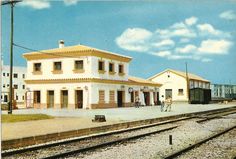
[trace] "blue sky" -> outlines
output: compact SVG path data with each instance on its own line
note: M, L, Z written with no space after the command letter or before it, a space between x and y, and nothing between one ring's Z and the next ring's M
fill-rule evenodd
M146 2L142 1L110 2L90 2L73 0L55 1L31 0L18 3L15 9L15 24L14 43L38 50L49 49L58 47L58 40L63 39L66 46L81 44L90 46L126 55L133 57L130 67L130 75L147 78L168 68L180 70L185 70L185 62L188 62L188 68L190 72L197 74L215 83L229 83L236 84L236 49L235 45L236 35L236 2L228 1L213 0L209 1L178 0L152 1ZM2 51L5 64L9 64L9 46L10 10L8 5L2 8ZM29 51L14 47L14 64L20 66L26 66L26 61L22 58L22 54Z

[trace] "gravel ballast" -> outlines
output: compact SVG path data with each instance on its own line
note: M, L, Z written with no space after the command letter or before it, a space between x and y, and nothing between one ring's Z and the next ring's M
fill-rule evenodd
M80 154L69 157L68 158L100 159L112 159L110 158L117 159L154 159L163 158L168 155L175 151L182 149L187 146L196 142L197 141L207 137L217 132L230 127L236 125L236 119L227 117L228 118L216 119L212 120L201 124L199 124L193 121L187 121L181 126L177 128L163 133L150 136L130 142L118 144L111 147L102 148L92 152L88 152L85 154ZM169 135L173 135L173 145L169 145Z

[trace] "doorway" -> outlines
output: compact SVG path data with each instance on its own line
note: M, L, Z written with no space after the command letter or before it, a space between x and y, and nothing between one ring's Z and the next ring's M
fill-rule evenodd
M67 108L68 106L68 91L66 90L62 90L61 93L61 108Z
M167 99L169 97L173 98L172 97L172 89L165 89L165 98Z
M83 90L76 90L75 95L75 108L83 108Z
M123 105L123 99L124 101L123 97L124 91L117 91L117 103L118 107L122 107Z
M6 95L4 95L4 100L2 101L7 102L8 102L8 96Z
M48 91L47 100L47 107L49 108L53 108L54 106L54 91Z
M144 94L144 101L146 106L150 105L150 92L143 92Z

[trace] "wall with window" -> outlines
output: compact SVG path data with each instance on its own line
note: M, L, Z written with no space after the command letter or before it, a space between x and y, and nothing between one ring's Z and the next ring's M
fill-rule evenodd
M75 98L76 94L76 90L83 90L83 109L85 109L89 108L89 105L91 98L90 99L91 93L91 84L87 83L67 83L65 84L43 84L44 86L36 84L29 84L28 87L29 87L31 92L40 92L40 103L35 103L34 106L36 108L46 109L48 105L47 106L48 100L48 91L53 91L54 93L54 109L61 109L61 101L62 91L68 91L68 107L65 109L75 109L75 102L76 102ZM36 99L34 95L36 93L32 93L31 95L31 99Z
M116 80L128 80L128 75L129 71L128 67L128 63L102 58L95 57L91 56L82 56L84 57L76 58L61 58L37 60L32 60L27 62L28 65L27 70L27 79L44 79L77 78L98 78Z
M95 78L109 79L114 80L128 80L129 72L129 63L108 59L96 57L91 57L92 61L91 65L93 66L92 69L92 73Z
M166 99L165 94L165 90L167 89L171 89L172 91L172 100L175 101L186 101L188 100L187 95L187 83L185 78L181 76L175 74L171 72L166 72L153 79L151 80L158 83L163 84L160 88L160 92L159 96L161 97L163 94Z
M28 64L27 71L27 79L46 79L75 78L86 78L91 76L91 57L87 57L83 56L79 58L55 58L50 59L36 60L28 61L27 64Z
M24 81L26 76L27 70L26 72L26 67L13 66L13 87L15 88L14 93L14 98L18 104L19 105L17 105L20 109L23 104L20 104L24 102L24 98L26 90L26 85ZM8 99L9 99L8 95L9 89L9 85L10 67L6 65L4 65L2 66L1 83L2 84L1 87L2 88L1 90L2 96ZM3 104L4 103L8 102L8 100L6 101L2 100Z

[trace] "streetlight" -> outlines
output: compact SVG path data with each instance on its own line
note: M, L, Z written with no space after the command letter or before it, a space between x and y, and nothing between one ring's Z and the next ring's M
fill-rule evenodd
M12 85L12 81L13 65L13 13L14 15L13 9L15 4L22 1L23 0L7 0L9 1L5 1L1 2L1 5L10 5L11 7L11 23L10 38L10 86L9 97L8 110L8 114L12 114L12 104L13 98Z

